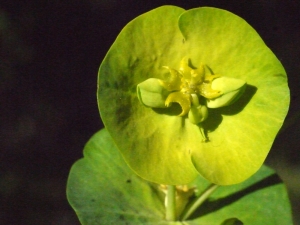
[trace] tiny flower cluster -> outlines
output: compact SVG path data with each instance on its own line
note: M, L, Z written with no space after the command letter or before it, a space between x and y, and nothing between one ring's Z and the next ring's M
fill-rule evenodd
M166 81L159 79L151 78L137 85L137 91L140 102L149 107L156 108L163 108L170 107L173 103L177 103L181 106L182 112L177 116L184 116L188 114L189 121L195 124L203 122L208 116L208 108L219 108L231 104L239 98L245 89L246 85L245 81L239 79L231 78L213 74L209 67L201 63L199 67L195 69L190 66L188 58L183 58L180 63L180 69L176 70L167 66L163 67L169 70L170 76L168 80ZM204 104L200 104L199 98L205 98Z

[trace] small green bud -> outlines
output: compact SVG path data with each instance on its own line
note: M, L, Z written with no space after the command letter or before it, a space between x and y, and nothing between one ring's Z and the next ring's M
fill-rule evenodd
M154 108L166 108L165 102L170 92L163 86L163 81L159 79L154 78L150 78L141 83L140 82L137 86L137 93L139 101L146 106Z
M189 112L188 117L191 123L196 124L198 124L202 122L206 119L207 119L208 115L208 110L206 106L205 105L201 105L195 106L193 104Z
M211 85L212 89L218 90L222 93L219 97L211 99L207 99L207 107L210 108L217 108L229 105L235 102L243 93L246 87L246 82L243 80L234 78L224 77L220 77L213 80Z

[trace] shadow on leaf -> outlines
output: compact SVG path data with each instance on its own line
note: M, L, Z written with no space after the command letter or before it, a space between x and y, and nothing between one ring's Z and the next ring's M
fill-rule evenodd
M257 89L255 86L247 84L245 92L244 92L238 100L231 105L223 107L216 109L220 114L229 115L233 115L237 114L243 110L253 97L255 94L257 90Z
M277 174L273 174L269 176L246 188L225 197L210 201L209 200L204 203L191 215L190 219L195 219L208 214L216 211L229 205L250 194L265 188L282 183L282 182L278 175Z
M237 114L243 110L250 101L255 94L257 90L257 88L256 87L251 85L247 85L246 89L243 95L236 102L231 105L219 108L213 109L209 109L209 115L207 119L202 124L204 129L211 132L215 130L221 123L223 119L222 115L233 115Z
M174 102L176 103L172 103L171 107L167 108L152 108L152 110L159 114L163 114L173 116L178 116L182 111L181 107L178 103Z

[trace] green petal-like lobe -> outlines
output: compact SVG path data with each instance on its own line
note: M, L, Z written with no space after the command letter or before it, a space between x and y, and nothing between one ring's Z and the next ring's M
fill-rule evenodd
M156 108L165 108L165 102L169 94L169 93L165 88L163 85L163 81L154 78L150 78L137 85L137 95L141 103L145 105L146 106Z
M141 104L136 95L136 85L150 78L165 79L171 73L163 67L177 68L185 53L181 51L183 37L178 28L178 18L185 10L172 6L164 6L151 11L138 17L125 26L110 49L100 67L98 86L98 102L101 116L105 125L130 167L142 177L155 182L165 184L183 184L192 181L198 174L191 161L189 146L184 141L191 138L186 131L185 118L179 117L180 111L172 108L168 109L167 114L163 111L156 111Z
M229 105L235 102L244 92L246 88L246 83L244 80L233 78L224 77L220 77L212 81L212 89L218 90L221 92L221 96L218 97L213 99L207 99L207 107L212 108L217 108Z
M288 111L289 101L289 92L286 74L283 67L277 58L266 45L254 29L241 18L227 11L218 9L204 7L190 10L180 16L179 26L186 39L187 48L191 58L205 63L213 69L214 73L243 80L248 84L244 93L238 101L224 109L216 110L215 119L210 113L206 125L210 142L204 143L196 150L192 152L192 159L197 170L205 177L214 183L226 185L241 182L257 171L261 166L267 155ZM215 122L219 116L220 124Z
M289 103L289 90L287 84L287 78L284 69L279 61L252 27L239 17L227 11L214 8L205 7L185 11L181 8L170 6L164 6L151 11L138 17L125 26L110 49L100 67L98 86L98 101L101 116L105 125L128 164L137 174L150 181L167 184L184 184L190 182L199 173L211 182L223 185L238 183L246 179L258 170L267 156L276 135L282 124L287 112ZM207 134L209 142L203 143L201 133L198 126L190 122L187 116L181 117L177 116L180 112L176 106L160 110L146 107L139 102L136 92L136 85L150 78L156 78L164 80L168 73L162 66L178 69L180 61L185 57L190 59L192 65L198 65L202 62L207 65L215 74L245 80L247 84L244 94L234 104L217 109L210 109L208 118L203 122L203 127Z

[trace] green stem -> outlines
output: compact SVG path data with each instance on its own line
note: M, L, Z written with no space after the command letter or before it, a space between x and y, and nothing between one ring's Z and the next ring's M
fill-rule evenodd
M203 139L202 138L202 142L207 142L208 140L208 138L206 137L204 129L200 123L198 125L201 135Z
M167 187L166 202L166 220L171 221L175 221L176 219L176 186L172 185L168 185Z
M200 105L199 102L198 96L195 94L191 94L192 100L193 105L197 107L198 106Z
M199 206L215 191L218 186L219 185L211 184L190 206L184 211L182 215L182 219L183 221L189 218Z

